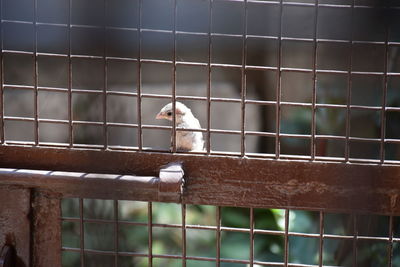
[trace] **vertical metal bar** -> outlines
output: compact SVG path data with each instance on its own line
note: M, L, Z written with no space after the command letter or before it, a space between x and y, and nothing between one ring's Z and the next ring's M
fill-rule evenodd
M80 266L83 267L84 267L84 231L83 212L83 200L81 197L79 200L79 217L80 223L79 221L80 231Z
M284 266L286 267L288 266L289 258L289 234L288 236L289 228L289 211L287 208L285 211L285 227L284 232L285 230L284 237Z
M381 132L380 153L380 162L384 164L385 158L385 145L386 125L386 104L387 98L388 76L388 63L389 51L388 47L389 35L389 29L388 31L389 26L387 21L388 17L384 17L385 23L384 22L385 32L385 45L384 68L383 85L382 100L381 121ZM385 1L385 12L387 9L387 1Z
M114 200L114 218L115 222L114 227L115 234L114 239L114 247L115 251L114 260L114 266L117 267L118 267L118 261L119 243L119 207L118 200Z
M246 118L245 116L246 102L245 104L246 98L246 72L247 50L247 17L248 13L247 8L247 0L244 0L244 24L242 44L242 58L241 79L241 156L243 157L245 154L245 122Z
M186 204L181 204L182 222L182 267L186 267L186 246Z
M142 76L141 49L141 45L142 37L141 30L142 32L141 26L142 22L142 0L138 0L138 14L138 44L137 73L137 115L138 133L137 131L138 147L139 151L143 150L142 135L142 107L142 95L141 90L142 80Z
M208 29L208 52L207 71L208 69L207 82L207 131L206 150L208 156L211 152L211 135L210 131L211 125L211 69L211 62L212 40L211 34L212 28L212 6L213 0L209 0L209 19L208 24L209 22Z
M275 150L275 155L276 159L280 159L280 122L281 104L280 106L281 98L281 77L282 71L281 66L282 62L282 28L283 22L282 24L283 18L283 0L280 0L279 3L280 10L279 11L280 16L279 21L279 27L278 46L277 65L276 98L276 127Z
M217 229L216 234L216 267L220 267L221 261L221 256L220 251L221 253L221 207L219 206L217 206L216 213L216 225Z
M3 14L3 1L0 0L0 44L1 48L0 61L0 144L4 144L5 142L5 133L4 114L4 68L3 47L3 20L2 22Z
M350 143L349 141L350 133L351 107L350 109L351 104L351 100L352 80L353 58L354 39L354 28L353 30L354 24L353 26L354 20L354 10L355 0L353 0L351 4L351 21L350 25L351 29L350 46L350 56L348 70L348 76L347 93L346 114L346 132L345 153L345 161L347 162L349 161L350 151Z
M73 147L73 122L72 101L72 60L71 55L72 51L71 46L72 48L72 37L71 33L72 17L72 0L69 0L68 15L68 68L68 109L69 131L69 148Z
M357 244L358 234L357 219L357 215L353 214L353 267L357 267Z
M315 137L316 133L316 103L317 99L316 95L317 95L316 91L317 85L317 76L316 72L317 66L317 51L318 45L317 41L318 23L318 11L319 1L317 0L315 1L314 10L315 8L314 17L314 27L313 46L314 44L313 51L313 74L312 72L313 78L312 99L312 112L311 133L311 160L315 160L316 146L315 141L316 141Z
M250 253L249 258L250 262L249 266L252 267L254 266L254 227L255 223L254 218L254 209L252 208L250 208Z
M104 149L108 149L108 137L107 116L107 73L108 75L107 68L107 62L108 62L106 57L107 53L106 49L107 31L107 0L104 0L104 9L103 14L104 18L103 39L103 73L104 77L103 82L103 113L103 133L104 145Z
M172 93L172 97L173 117L172 138L172 152L175 153L177 148L176 145L176 41L176 34L177 14L177 0L173 1L174 8L173 21L174 19L173 28L173 60L172 58L173 64L173 76Z
M389 219L389 238L388 255L388 267L390 267L392 266L393 256L393 222L393 216L390 216Z
M34 221L34 212L32 208L32 207L36 207L33 205L35 202L35 196L37 192L36 191L38 190L34 189L31 189L29 193L30 200L29 201L31 207L29 212L32 214L30 216L31 218L29 222L29 238L26 240L29 241L29 265L31 265L35 263L34 247L35 243L34 241L35 241L34 237L36 232L37 232L37 228Z
M320 234L319 241L319 267L322 267L323 265L323 253L324 235L324 212L320 211L319 218L319 230Z
M152 212L152 202L148 202L148 245L149 243L148 252L148 266L151 267L153 266L153 261L152 246L153 234L152 229L153 231Z
M38 68L37 47L37 0L33 0L34 8L34 13L33 11L34 16L33 19L34 19L33 23L34 31L34 51L33 55L34 63L34 74L33 78L34 84L34 135L34 140L35 146L39 146L39 136L38 107Z

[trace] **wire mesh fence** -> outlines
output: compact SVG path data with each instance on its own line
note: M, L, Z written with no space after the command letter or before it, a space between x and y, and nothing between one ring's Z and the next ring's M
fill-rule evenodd
M282 179L276 176L277 185L266 184L264 172L259 173L262 185L275 194L273 200L281 199L286 209L257 209L267 198L252 196L247 202L238 200L240 179L233 185L231 180L212 169L206 158L217 159L220 173L233 168L215 156L233 156L248 160L267 158L316 161L399 165L400 159L400 6L397 1L351 0L262 0L123 0L119 1L61 0L1 0L0 148L5 152L10 147L29 149L37 156L28 159L10 155L13 167L21 162L32 167L44 168L43 157L54 154L41 148L68 148L50 162L63 170L108 172L115 165L121 173L130 168L110 162L109 151L148 152L178 153L176 137L183 132L201 132L205 141L204 151L184 152L204 156L195 177L209 181L205 174L222 178L214 184L231 199L215 198L225 202L210 206L115 200L64 199L62 220L63 234L63 266L362 266L400 266L399 219L392 216L329 213L351 201L349 211L373 195L377 203L366 203L363 211L376 212L381 203L392 203L381 209L384 214L396 212L396 191L386 192L384 185L374 187L376 180L354 168L347 172L348 164L343 164L337 174L353 175L355 183L331 184L335 175L329 174L323 191L315 174L309 179L308 198L295 190L302 185L300 180L290 180L295 172L287 172ZM202 126L198 129L180 129L173 115L172 123L156 121L155 116L166 103L181 101L189 106ZM204 183L195 180L188 191L194 194L190 201L212 199L205 192ZM392 186L396 169L372 169L371 173L378 178L386 174ZM97 154L104 166L100 166L84 152L94 150L103 151L104 157ZM256 182L247 173L242 181L252 180L241 189L255 189ZM295 167L306 175L311 173L309 166L297 162ZM151 153L148 158L142 154L141 162L166 159ZM342 203L329 203L334 197L325 192L336 192ZM313 207L319 211L291 210L295 207ZM187 156L189 169L193 174L194 159ZM346 190L358 184L359 194ZM310 204L320 193L325 200ZM250 208L237 208L244 203L256 205ZM298 202L290 198L290 192L301 198ZM317 170L334 170L319 164ZM360 183L363 174L367 177L367 185ZM72 150L80 157L71 160ZM253 161L252 166L260 166L259 161ZM118 159L130 161L118 154ZM281 171L291 165L280 166Z
M1 143L78 148L91 148L142 151L176 151L176 144L170 144L170 137L183 130L155 120L154 115L168 102L181 101L188 105L199 120L202 127L191 131L201 131L205 139L205 154L222 154L257 157L366 162L371 163L399 163L399 133L398 129L399 99L399 29L398 25L399 5L394 1L222 1L124 1L120 2L56 1L35 0L28 3L4 0L2 4L2 86Z
M400 260L398 251L400 246L398 217L370 215L357 215L297 210L261 209L199 205L191 205L151 202L141 202L83 199L64 199L62 223L63 235L63 266L311 266L396 266L400 264Z

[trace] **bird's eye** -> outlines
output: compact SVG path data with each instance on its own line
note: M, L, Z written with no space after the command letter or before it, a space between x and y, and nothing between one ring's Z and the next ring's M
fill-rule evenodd
M167 111L167 116L172 116L172 112L170 110L168 113Z

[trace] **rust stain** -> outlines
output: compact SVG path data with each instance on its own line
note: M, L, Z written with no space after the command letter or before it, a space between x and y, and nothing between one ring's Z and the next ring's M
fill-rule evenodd
M324 183L320 182L298 182L300 181L296 179L292 179L287 182L288 183L282 184L275 184L271 186L280 192L288 195L307 194L305 193L315 192L319 194L323 194L327 192L338 191L338 187L329 186Z
M391 194L390 197L390 207L392 211L395 210L397 202L397 199L398 195L396 194Z
M5 238L5 242L4 244L6 245L15 246L16 242L15 239L15 235L12 233L6 233Z
M362 211L380 214L400 214L400 202L396 200L400 192L400 166L390 166L386 165L331 163L258 159L218 156L201 156L197 155L137 152L130 153L111 151L90 151L7 146L0 147L0 156L5 155L0 162L0 166L12 168L37 169L99 173L135 174L141 176L155 176L159 167L169 162L182 161L187 179L184 195L184 201L193 203L200 200L202 204L215 205L224 204L257 207L262 207L276 202L276 208L292 208L301 207L338 211ZM105 182L85 180L84 182L71 179L58 180L50 179L32 179L32 177L20 176L13 179L6 177L0 180L2 184L17 184L25 187L42 189L58 192L63 196L71 197L108 198L135 200L143 200L151 198L152 192L150 186L142 187L130 187L130 192L126 190L126 183L119 183L115 181ZM398 188L399 190L389 191Z

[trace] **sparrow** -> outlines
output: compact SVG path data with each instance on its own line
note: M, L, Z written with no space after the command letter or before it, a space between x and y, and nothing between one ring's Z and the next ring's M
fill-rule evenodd
M176 147L177 151L183 152L192 151L204 151L204 143L203 136L202 132L182 131L176 131ZM176 102L175 107L175 116L176 128L191 129L202 129L198 120L193 114L189 108L180 102ZM156 116L156 119L165 119L173 122L173 103L168 103L170 104L165 105Z

